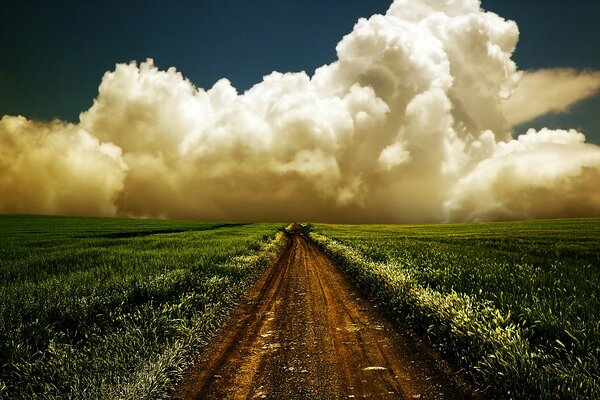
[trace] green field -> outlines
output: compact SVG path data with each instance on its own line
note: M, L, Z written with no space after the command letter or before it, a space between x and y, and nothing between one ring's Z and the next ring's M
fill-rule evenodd
M281 224L247 224L123 219L23 216L0 216L0 398L70 398L151 399L165 396L226 317L228 312L263 268L281 251ZM370 292L393 316L409 322L441 350L456 359L488 395L500 398L529 399L549 398L574 399L600 398L600 219L575 219L569 220L441 225L314 225L310 235L364 290Z
M25 216L0 216L0 398L14 399L23 398L124 398L137 399L162 397L183 373L196 353L225 318L229 310L262 268L278 253L281 242L277 224L227 224L177 221Z
M569 220L441 225L359 225L314 225L311 236L344 270L399 318L407 319L420 330L425 332L442 351L453 355L488 393L504 398L526 399L534 398L589 399L600 397L600 219L574 219Z

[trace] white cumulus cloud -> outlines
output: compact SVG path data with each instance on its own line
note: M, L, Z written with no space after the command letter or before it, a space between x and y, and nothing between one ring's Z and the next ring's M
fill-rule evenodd
M508 110L537 87L529 74L522 75L511 58L520 34L515 23L482 9L478 0L395 0L386 14L360 19L352 31L337 44L337 60L310 73L272 73L244 93L240 93L224 78L207 89L197 87L174 68L159 70L151 60L121 64L104 75L92 107L81 113L78 124L33 122L21 117L5 116L0 123L0 212L18 212L141 216L235 220L307 220L349 222L410 222L551 217L599 214L598 172L600 168L600 148L586 143L583 134L573 131L533 131L512 140L511 125L531 116ZM568 106L543 101L533 114ZM566 79L570 88L575 76L586 76L569 71Z

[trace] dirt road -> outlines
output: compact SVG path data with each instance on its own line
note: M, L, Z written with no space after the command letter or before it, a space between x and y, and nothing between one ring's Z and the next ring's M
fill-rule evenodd
M340 272L316 246L298 233L289 238L285 251L274 265L269 267L250 291L244 303L234 311L230 323L217 335L214 343L206 349L174 395L175 399L334 399L362 398L425 399L472 399L468 386L460 375L452 371L436 352L407 330L388 322L371 302L360 298L357 288Z

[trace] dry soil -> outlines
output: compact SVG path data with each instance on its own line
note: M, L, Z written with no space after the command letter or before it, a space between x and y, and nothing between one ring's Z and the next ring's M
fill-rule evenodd
M268 268L248 293L243 303L233 311L230 321L215 337L214 342L206 348L174 394L174 399L350 399L354 398L395 399L468 399L476 397L465 378L421 338L397 321L392 321L381 313L373 302L362 298L358 289L313 243L299 233L288 236L285 250L276 262Z

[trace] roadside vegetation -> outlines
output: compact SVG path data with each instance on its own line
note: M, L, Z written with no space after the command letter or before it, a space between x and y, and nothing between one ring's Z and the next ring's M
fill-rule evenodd
M395 316L409 321L445 353L453 355L488 395L505 399L596 399L600 397L600 219L584 219L443 225L374 225L368 226L314 225L310 235L359 285L369 292Z
M0 398L12 399L31 398L58 399L144 399L164 397L184 372L200 349L208 340L255 277L280 251L282 236L275 224L226 224L177 221L23 216L0 216L0 378Z

